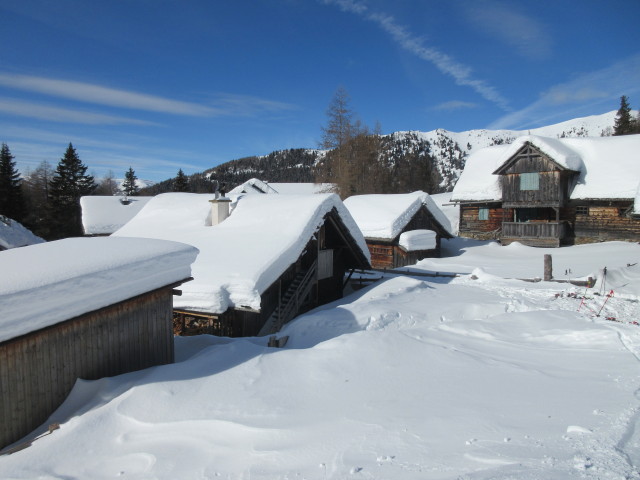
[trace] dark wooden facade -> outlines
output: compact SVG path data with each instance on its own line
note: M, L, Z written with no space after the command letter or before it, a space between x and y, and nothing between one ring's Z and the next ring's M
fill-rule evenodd
M640 218L633 217L633 204L632 200L624 201L614 201L592 200L588 201L572 202L571 210L573 219L572 225L575 244L591 243L605 241L640 241Z
M480 203L461 203L459 233L463 236L481 239L499 239L504 245L517 241L530 246L553 247L564 245L616 240L640 241L640 222L632 216L633 200L570 200L571 191L579 172L570 170L560 165L533 145L527 142L493 174L500 175L502 194L502 202ZM524 186L522 176L534 175L535 188ZM480 209L489 210L481 216Z
M315 307L341 298L343 294L345 273L350 269L369 268L369 263L344 225L337 211L334 209L325 216L325 222L307 244L303 254L272 284L261 295L261 307L259 311L244 309L240 307L230 309L220 314L188 311L176 309L173 316L174 333L178 335L210 334L219 336L238 337L259 335L266 323L274 313L283 306L287 294L299 279L309 274L312 285L307 294L297 300L294 314L300 314ZM330 272L327 277L320 272L319 259L327 258L331 265L325 270ZM330 255L322 254L331 251Z
M62 403L78 378L91 380L174 362L174 348L171 324L172 298L172 285L121 302L68 320L34 332L0 343L0 449L17 441L41 425Z
M480 240L495 240L500 237L503 221L513 218L513 210L503 208L499 202L480 202L476 203L464 203L460 205L459 235ZM480 212L481 208L485 211L485 215L481 216Z
M434 217L424 205L416 212L416 213L398 235L392 240L385 239L369 238L365 239L371 255L371 267L379 269L389 269L414 264L420 260L426 258L440 256L442 238L452 238L452 236ZM408 252L398 244L401 233L421 229L431 230L436 232L436 249L414 251Z

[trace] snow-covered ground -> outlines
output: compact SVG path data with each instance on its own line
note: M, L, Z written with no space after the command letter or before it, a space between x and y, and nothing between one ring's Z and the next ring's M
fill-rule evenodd
M281 334L291 337L284 349L266 348L266 338L229 339L206 336L176 339L177 363L92 382L79 381L68 400L49 420L62 426L21 452L0 457L2 478L267 479L640 479L640 327L632 323L640 318L640 304L633 292L640 283L640 245L619 242L551 250L556 275L584 277L607 266L609 283L592 289L553 282L533 283L499 277L530 278L542 275L542 255L549 251L514 245L507 247L456 239L444 246L454 257L422 261L415 270L475 272L455 278L387 275L385 279L334 304L321 307L291 322ZM597 294L601 290L615 290L612 298ZM627 288L625 299L617 295L618 289Z

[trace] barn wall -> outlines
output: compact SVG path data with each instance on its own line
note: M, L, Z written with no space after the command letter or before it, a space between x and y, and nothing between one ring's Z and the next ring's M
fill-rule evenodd
M41 425L66 398L77 378L94 379L116 375L157 365L171 363L174 359L174 349L171 325L172 294L170 289L161 289L17 338L0 344L0 397L2 401L0 412L0 448L17 441Z
M580 244L607 241L640 241L640 219L634 219L628 215L629 210L632 205L630 201L624 202L589 202L578 206L588 210L588 216L577 212L577 204L571 209L575 219L574 226L575 243Z
M499 203L489 203L485 204L460 204L460 213L459 236L464 237L473 238L483 240L493 240L498 238L502 225L502 221L510 221L513 217L513 210L501 208ZM489 208L489 216L488 220L479 220L479 211L480 207Z
M554 171L550 172L539 172L539 190L520 190L520 174L510 174L501 176L503 200L504 204L511 206L535 207L554 206L562 206L566 204L568 179L567 175L559 171Z

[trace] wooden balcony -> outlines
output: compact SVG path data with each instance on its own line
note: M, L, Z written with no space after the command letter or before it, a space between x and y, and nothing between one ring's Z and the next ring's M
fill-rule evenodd
M542 241L547 240L551 240L553 244L568 236L569 232L569 225L564 221L559 222L503 222L501 237L506 239L515 240L521 239L526 240L533 240L538 239ZM526 241L522 243L532 244L535 242L529 242Z

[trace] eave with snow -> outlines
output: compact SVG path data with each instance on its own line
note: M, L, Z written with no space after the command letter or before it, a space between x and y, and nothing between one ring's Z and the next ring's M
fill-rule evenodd
M173 289L190 277L190 266L198 251L191 246L165 241L128 238L70 238L57 241L8 250L0 254L0 382L2 397L0 404L0 448L16 441L39 426L64 400L78 378L95 379L173 362L172 300Z
M533 246L556 246L614 240L640 241L640 224L637 213L640 208L638 194L640 187L640 135L591 138L553 138L528 135L518 138L512 144L485 148L472 155L468 160L463 173L452 194L451 200L460 204L460 235L483 239L499 239L504 245L516 241Z
M353 196L346 199L345 203L364 236L372 258L372 267L377 268L394 268L415 263L421 259L440 255L441 238L452 238L451 229L448 219L427 193L419 191L406 194L378 194Z
M169 193L155 196L137 216L113 236L158 238L179 241L195 246L200 252L193 266L193 281L183 287L181 296L174 299L175 323L182 334L207 333L224 336L250 336L273 333L296 315L315 306L340 298L343 292L345 273L350 269L370 267L369 255L364 238L348 211L336 194L300 195L249 195L231 196L232 202L222 202L231 209L229 216L217 225L211 220L219 215L218 209L224 206L210 194Z

